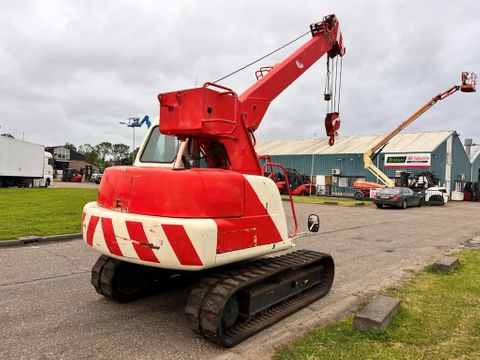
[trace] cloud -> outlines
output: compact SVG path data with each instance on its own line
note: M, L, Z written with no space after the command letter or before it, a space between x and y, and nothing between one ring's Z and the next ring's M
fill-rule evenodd
M385 134L434 95L458 82L461 71L479 71L480 44L475 37L480 31L480 23L471 15L478 6L476 1L441 2L430 0L419 3L413 1L319 2L313 1L291 2L265 1L179 1L168 3L154 1L74 2L46 0L42 1L4 2L0 7L0 102L2 132L9 132L19 137L25 132L25 139L49 145L70 142L77 145L105 141L131 143L131 130L117 123L130 116L148 114L155 118L158 112L157 93L191 87L216 79L265 54L308 30L309 23L320 21L325 14L336 13L340 21L347 50L344 63L341 110L342 134ZM258 140L306 138L316 133L323 136L325 63L323 58L273 102L257 133ZM480 115L474 94L457 94L434 107L408 130L419 131L455 129L463 135L480 141L480 132L474 122ZM255 68L278 63L298 46L301 42L222 82L240 93L253 84ZM137 145L144 132L142 128L138 133Z

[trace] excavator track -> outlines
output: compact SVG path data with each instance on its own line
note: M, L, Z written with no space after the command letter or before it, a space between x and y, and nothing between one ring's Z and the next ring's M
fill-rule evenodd
M334 262L330 255L306 250L302 250L277 257L260 259L213 274L201 280L198 285L191 292L186 304L186 315L190 328L219 345L229 347L237 344L256 333L304 307L327 294L332 286L334 275Z
M169 286L181 284L185 277L178 272L139 265L123 261L102 255L93 266L91 274L91 282L97 292L102 295L120 302L125 302L135 300L139 298L156 292Z

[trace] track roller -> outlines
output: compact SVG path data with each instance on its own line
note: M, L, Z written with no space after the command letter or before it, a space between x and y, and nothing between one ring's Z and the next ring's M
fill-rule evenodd
M134 264L112 258L102 255L93 266L91 274L91 282L97 292L102 295L120 302L124 302L131 301L158 291L166 286L174 284L180 283L181 274L177 272Z

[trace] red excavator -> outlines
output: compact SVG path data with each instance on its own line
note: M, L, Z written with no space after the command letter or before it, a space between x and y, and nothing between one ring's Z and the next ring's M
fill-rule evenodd
M272 101L321 57L327 53L327 66L338 67L339 60L345 52L337 18L332 14L309 27L312 38L282 62L270 68L262 68L257 74L258 81L239 96L231 89L215 83L206 83L202 87L163 93L158 96L160 107L160 123L150 128L133 166L111 167L105 170L99 189L97 201L87 204L83 211L83 237L88 245L103 254L93 266L91 281L97 293L123 302L146 294L160 286L185 279L197 279L187 301L186 316L191 328L217 344L230 347L327 294L333 282L334 264L330 255L313 251L301 250L277 257L270 257L257 260L251 259L290 249L299 230L295 216L295 231L289 235L283 204L275 182L263 176L266 165L260 166L254 149L255 133ZM329 91L340 87L330 83L324 96L333 109L324 120L331 145L340 126L338 110L338 95ZM318 215L309 215L309 231L319 231ZM271 164L285 170L281 165Z

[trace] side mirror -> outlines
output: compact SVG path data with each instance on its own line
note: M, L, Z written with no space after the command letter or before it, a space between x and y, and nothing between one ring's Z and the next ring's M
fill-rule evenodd
M320 223L319 216L315 214L310 214L308 217L308 230L311 232L318 232L319 230Z

